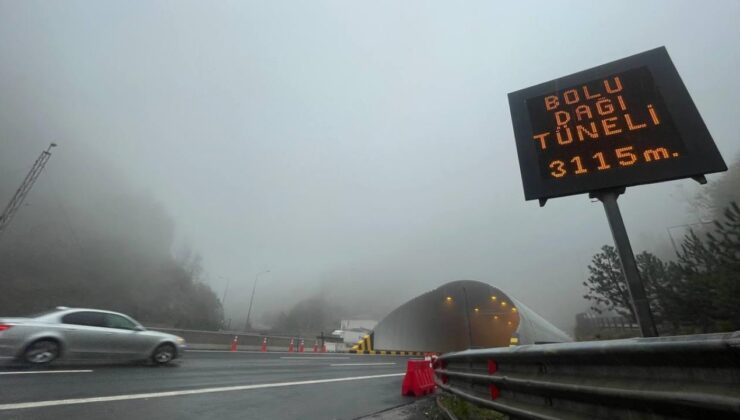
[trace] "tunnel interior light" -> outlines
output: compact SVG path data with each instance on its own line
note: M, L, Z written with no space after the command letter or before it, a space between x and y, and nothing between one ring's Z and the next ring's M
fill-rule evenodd
M493 301L497 300L497 298L494 294L493 296L492 294L491 299Z
M475 307L477 308L474 308L475 313L476 312L479 312L479 308Z
M512 312L517 312L517 308L513 307L511 308Z
M451 296L447 296L446 299L447 302L451 302L452 301L452 297Z
M509 321L508 320L507 325L512 325L512 323L513 322Z
M498 315L494 315L494 320L498 320L499 319Z
M501 306L505 306L503 307L507 306L507 303L503 301L501 302Z

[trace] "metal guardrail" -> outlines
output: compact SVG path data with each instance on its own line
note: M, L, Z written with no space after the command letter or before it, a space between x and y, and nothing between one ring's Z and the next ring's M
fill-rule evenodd
M537 419L568 419L625 418L635 419L692 418L714 419L723 418L740 418L740 332L731 333L554 344L531 345L466 351L444 354L435 363L435 380L440 388L481 406L488 407L516 418Z

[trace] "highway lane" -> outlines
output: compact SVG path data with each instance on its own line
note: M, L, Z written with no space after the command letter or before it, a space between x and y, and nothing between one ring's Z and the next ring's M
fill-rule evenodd
M113 420L134 418L151 419L353 419L412 401L399 394L407 357L335 354L188 352L185 357L172 366L156 367L131 364L60 364L48 369L24 369L13 366L0 368L0 419L53 419L64 418Z

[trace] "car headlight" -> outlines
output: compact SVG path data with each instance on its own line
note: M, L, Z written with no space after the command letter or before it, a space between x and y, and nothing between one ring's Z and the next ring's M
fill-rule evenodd
M177 337L176 340L177 343L180 344L185 344L185 339L181 337Z

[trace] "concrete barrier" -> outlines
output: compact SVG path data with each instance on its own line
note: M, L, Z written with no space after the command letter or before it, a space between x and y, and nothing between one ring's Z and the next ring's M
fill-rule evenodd
M184 338L189 348L197 350L229 350L234 336L238 336L238 350L243 351L260 351L263 340L266 336L268 340L267 347L267 351L283 351L287 352L291 338L291 336L276 336L228 331L211 331L191 330L167 328L146 328L150 329L176 335ZM293 338L299 341L307 338L296 335Z

